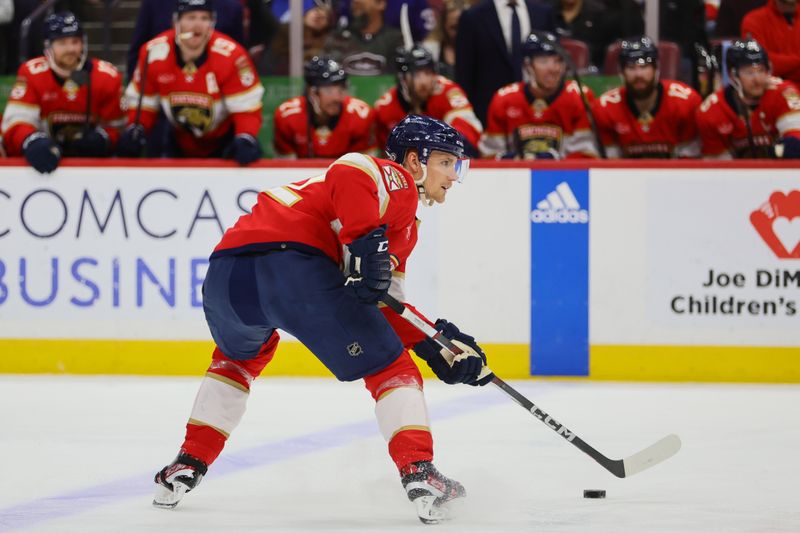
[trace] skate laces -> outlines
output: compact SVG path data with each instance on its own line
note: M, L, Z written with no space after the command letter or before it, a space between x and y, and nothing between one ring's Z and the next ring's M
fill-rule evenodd
M401 471L401 481L410 500L413 501L422 496L435 496L437 505L466 495L464 487L460 483L445 476L439 472L431 462L425 461L408 464Z
M187 491L192 489L200 482L207 471L207 466L200 460L186 454L179 454L173 462L165 467L155 475L156 482L172 490L174 481L177 481L187 486Z

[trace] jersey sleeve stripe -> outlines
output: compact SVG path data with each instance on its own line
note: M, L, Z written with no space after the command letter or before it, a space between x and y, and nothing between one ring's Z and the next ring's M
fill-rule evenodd
M138 105L139 91L137 87L135 87L134 83L130 83L127 88L124 95L129 110L130 109L136 109L137 105ZM151 96L145 95L142 99L142 108L151 111L158 111L159 100L158 96Z
M264 92L264 88L260 83L246 91L231 95L224 96L225 104L231 113L237 113L255 111L261 109L262 105L262 100Z
M20 123L24 123L29 124L38 129L40 129L42 122L40 116L40 106L12 101L8 103L4 113L1 128L3 132L7 131L13 126Z
M565 154L577 153L581 153L597 157L598 155L597 149L591 131L587 130L576 130L574 134L565 136L563 147Z
M290 207L302 199L302 197L296 193L285 187L281 186L282 187L275 187L264 192L273 199L285 206Z
M483 126L471 108L463 108L459 109L454 109L444 115L444 122L451 125L453 121L459 118L463 120L472 126L479 132L483 132Z
M792 111L782 115L776 122L776 126L780 134L782 135L789 131L796 131L800 130L800 112L796 111Z
M693 139L685 143L678 144L675 149L675 153L678 157L689 158L697 158L700 156L701 152L700 142L699 139Z

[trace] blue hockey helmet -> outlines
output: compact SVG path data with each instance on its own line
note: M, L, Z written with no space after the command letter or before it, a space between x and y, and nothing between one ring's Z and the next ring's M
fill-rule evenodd
M522 45L522 53L523 57L530 58L543 55L561 55L561 47L556 36L553 33L545 31L533 31Z
M82 25L78 19L72 12L64 11L65 12L56 13L49 15L44 22L45 27L44 32L45 39L50 42L54 41L61 38L72 37L84 37Z
M391 160L402 163L408 150L413 149L417 151L420 161L425 164L432 151L440 151L454 155L458 158L463 158L465 150L465 140L461 133L451 126L443 122L427 116L419 115L408 115L393 128L387 140L386 152Z
M174 13L178 16L184 13L195 11L207 11L213 13L215 12L214 6L212 0L176 0L175 9Z
M620 69L624 69L626 65L639 64L645 64L657 67L658 63L659 53L658 48L650 38L645 35L640 37L628 39L621 41L618 59Z
M396 69L398 74L402 74L409 73L425 69L429 69L436 70L436 62L429 50L418 44L414 44L409 50L402 47L398 48L396 53L395 62Z
M766 50L754 39L747 39L743 40L735 40L725 52L725 64L728 72L739 69L744 66L763 65L769 70L770 68L769 58Z
M315 56L304 65L304 80L308 87L317 87L338 84L343 84L347 82L347 74L340 63L326 56Z

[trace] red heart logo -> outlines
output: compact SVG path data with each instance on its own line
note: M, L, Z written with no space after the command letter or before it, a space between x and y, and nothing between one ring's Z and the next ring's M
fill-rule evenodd
M757 232L779 259L800 259L800 219L793 220L800 216L800 191L794 190L788 194L778 191L772 193L767 201L750 214L750 220Z

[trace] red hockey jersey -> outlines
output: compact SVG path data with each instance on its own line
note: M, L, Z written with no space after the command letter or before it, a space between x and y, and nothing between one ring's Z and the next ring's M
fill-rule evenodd
M549 99L538 99L534 97L528 85L523 82L512 83L498 90L492 98L487 115L487 126L480 143L481 156L495 157L505 153L515 153L521 157L531 156L536 153L554 151L562 158L598 157L598 153L577 83L571 80ZM591 103L594 94L587 88L587 98Z
M63 149L64 155L71 155L69 144L82 133L86 122L88 86L91 85L91 97L90 124L104 129L113 145L119 137L119 129L124 123L124 113L121 107L122 91L121 76L114 66L104 61L91 59L87 60L86 70L90 70L89 84L79 85L71 80L63 80L52 71L45 57L37 57L23 64L19 69L16 81L10 93L8 102L3 114L2 135L4 146L9 156L22 156L22 144L29 135L38 131L47 132Z
M732 87L722 89L708 96L697 111L697 122L701 140L703 157L726 159L742 157L769 157L776 140L780 137L790 136L800 138L800 96L796 87L791 82L774 79L761 98L758 105L750 111L750 126L755 150L751 151L747 128L743 119L737 112Z
M247 134L257 137L262 124L262 100L264 89L246 52L242 47L224 34L214 31L202 56L194 63L183 64L175 40L175 29L166 31L142 46L134 76L125 93L128 105L128 124L134 123L140 91L140 83L144 78L144 87L140 122L148 132L156 122L159 104L173 127L176 142L184 155L190 157L219 156L232 134Z
M394 272L390 292L397 299L405 301L403 286L407 259L417 243L417 220L418 192L412 177L403 167L393 162L357 153L349 153L337 160L321 175L283 186L276 187L260 193L251 213L241 216L234 226L228 229L215 249L212 257L255 251L287 248L306 249L310 247L325 254L343 268L350 262L346 245L384 223L388 226L386 232ZM385 315L405 345L410 348L424 336L388 309Z
M670 80L661 80L656 87L659 93L652 113L638 113L624 86L613 89L605 93L593 103L592 109L600 137L609 158L667 158L678 157L685 158L700 156L700 148L695 119L695 113L702 100L695 90L681 82Z
M330 126L316 127L311 126L309 114L309 103L306 97L300 96L287 100L278 107L274 115L274 145L276 154L285 157L301 157L336 158L351 152L364 152L375 153L376 147L374 136L374 112L370 106L363 101L349 96L344 99L341 113Z
M423 114L442 121L450 125L461 133L471 145L477 149L483 128L463 90L458 84L442 76L437 76L436 86L432 95L428 100L422 110ZM397 87L393 87L375 102L376 122L376 135L379 148L384 149L389 134L396 124L409 114L409 104L399 96Z

